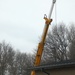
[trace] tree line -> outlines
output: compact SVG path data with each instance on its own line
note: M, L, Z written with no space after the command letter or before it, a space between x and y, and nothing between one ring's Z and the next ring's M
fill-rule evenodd
M15 50L14 49L11 45L4 42L0 43L0 75L29 75L30 73L31 72L27 72L27 68L31 66L32 64L32 55L31 54L23 53L20 52Z
M57 62L67 60L75 60L75 27L72 23L71 25L67 27L66 25L62 23L63 24L56 25L55 24L49 32L47 36L46 41L44 48L44 52L43 52L41 64L48 64L52 62ZM14 49L11 45L6 43L7 42L1 42L0 45L0 75L30 75L30 71L29 71L26 69L34 65L33 64L33 63L35 59L36 52L36 50L34 50L35 52L34 54L20 53L22 52L18 51L14 50Z
M45 65L47 62L47 64L51 62L57 62L67 60L74 60L75 58L75 28L74 24L72 24L68 26L66 26L66 25L62 23L63 24L53 26L52 29L53 30L50 30L47 36L46 42L44 48L43 56L42 57L42 65L44 61Z

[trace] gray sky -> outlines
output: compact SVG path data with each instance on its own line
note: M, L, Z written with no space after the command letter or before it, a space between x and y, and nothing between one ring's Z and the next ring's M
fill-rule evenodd
M51 5L52 0L0 0L0 42L4 40L8 43L10 43L15 49L19 49L22 52L33 53L34 50L37 46L40 38L43 31L44 23L44 19L43 21L44 14L47 14L48 16ZM57 0L56 7L56 13L57 23L63 22L68 25L68 24L73 22L74 24L75 20L75 16L74 18L75 12L75 0ZM55 7L52 14L53 23L52 21L53 24L56 23L55 16Z

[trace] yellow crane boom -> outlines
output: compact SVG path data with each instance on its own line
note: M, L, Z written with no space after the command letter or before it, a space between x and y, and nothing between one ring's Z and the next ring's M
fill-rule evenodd
M54 5L56 1L57 0L53 0L50 12L48 17L48 19L46 15L44 16L45 22L44 32L43 33L42 38L39 44L38 43L38 48L37 52L34 63L34 66L39 66L40 64L42 55L45 42L46 36L48 31L49 25L50 25L52 21L51 16ZM31 73L31 75L36 75L35 71L33 70Z

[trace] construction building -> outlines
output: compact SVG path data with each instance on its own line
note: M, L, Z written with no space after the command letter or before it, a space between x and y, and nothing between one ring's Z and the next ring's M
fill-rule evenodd
M44 65L31 68L31 70L35 70L36 74L37 75L75 75L75 60L68 60L66 61L56 62Z

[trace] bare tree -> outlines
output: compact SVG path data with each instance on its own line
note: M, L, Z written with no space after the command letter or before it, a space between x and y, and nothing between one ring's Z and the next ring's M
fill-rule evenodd
M75 27L73 23L69 28L68 34L69 46L69 58L73 60L74 58L75 60Z
M61 61L69 59L68 58L67 53L68 53L67 49L68 45L67 34L66 36L67 32L67 29L64 24L60 24L59 26L54 26L52 29L52 31L50 31L47 37L45 47L44 45L44 50L42 58L43 62L47 63L53 62L56 61L54 62L58 61ZM46 61L47 62L45 62L45 61Z
M15 58L13 69L13 73L12 71L13 75L29 75L31 73L27 71L28 70L26 69L32 65L32 56L33 55L24 53L18 52L17 51ZM15 69L15 70L14 71L14 69Z
M2 42L1 44L0 42L0 75L5 75L5 74L8 70L7 71L8 63L10 63L11 62L12 64L12 55L13 57L12 53L13 55L12 50L13 50L11 46L10 45L5 43L6 42ZM11 51L11 53L8 52ZM9 61L10 62L8 62L8 61Z

